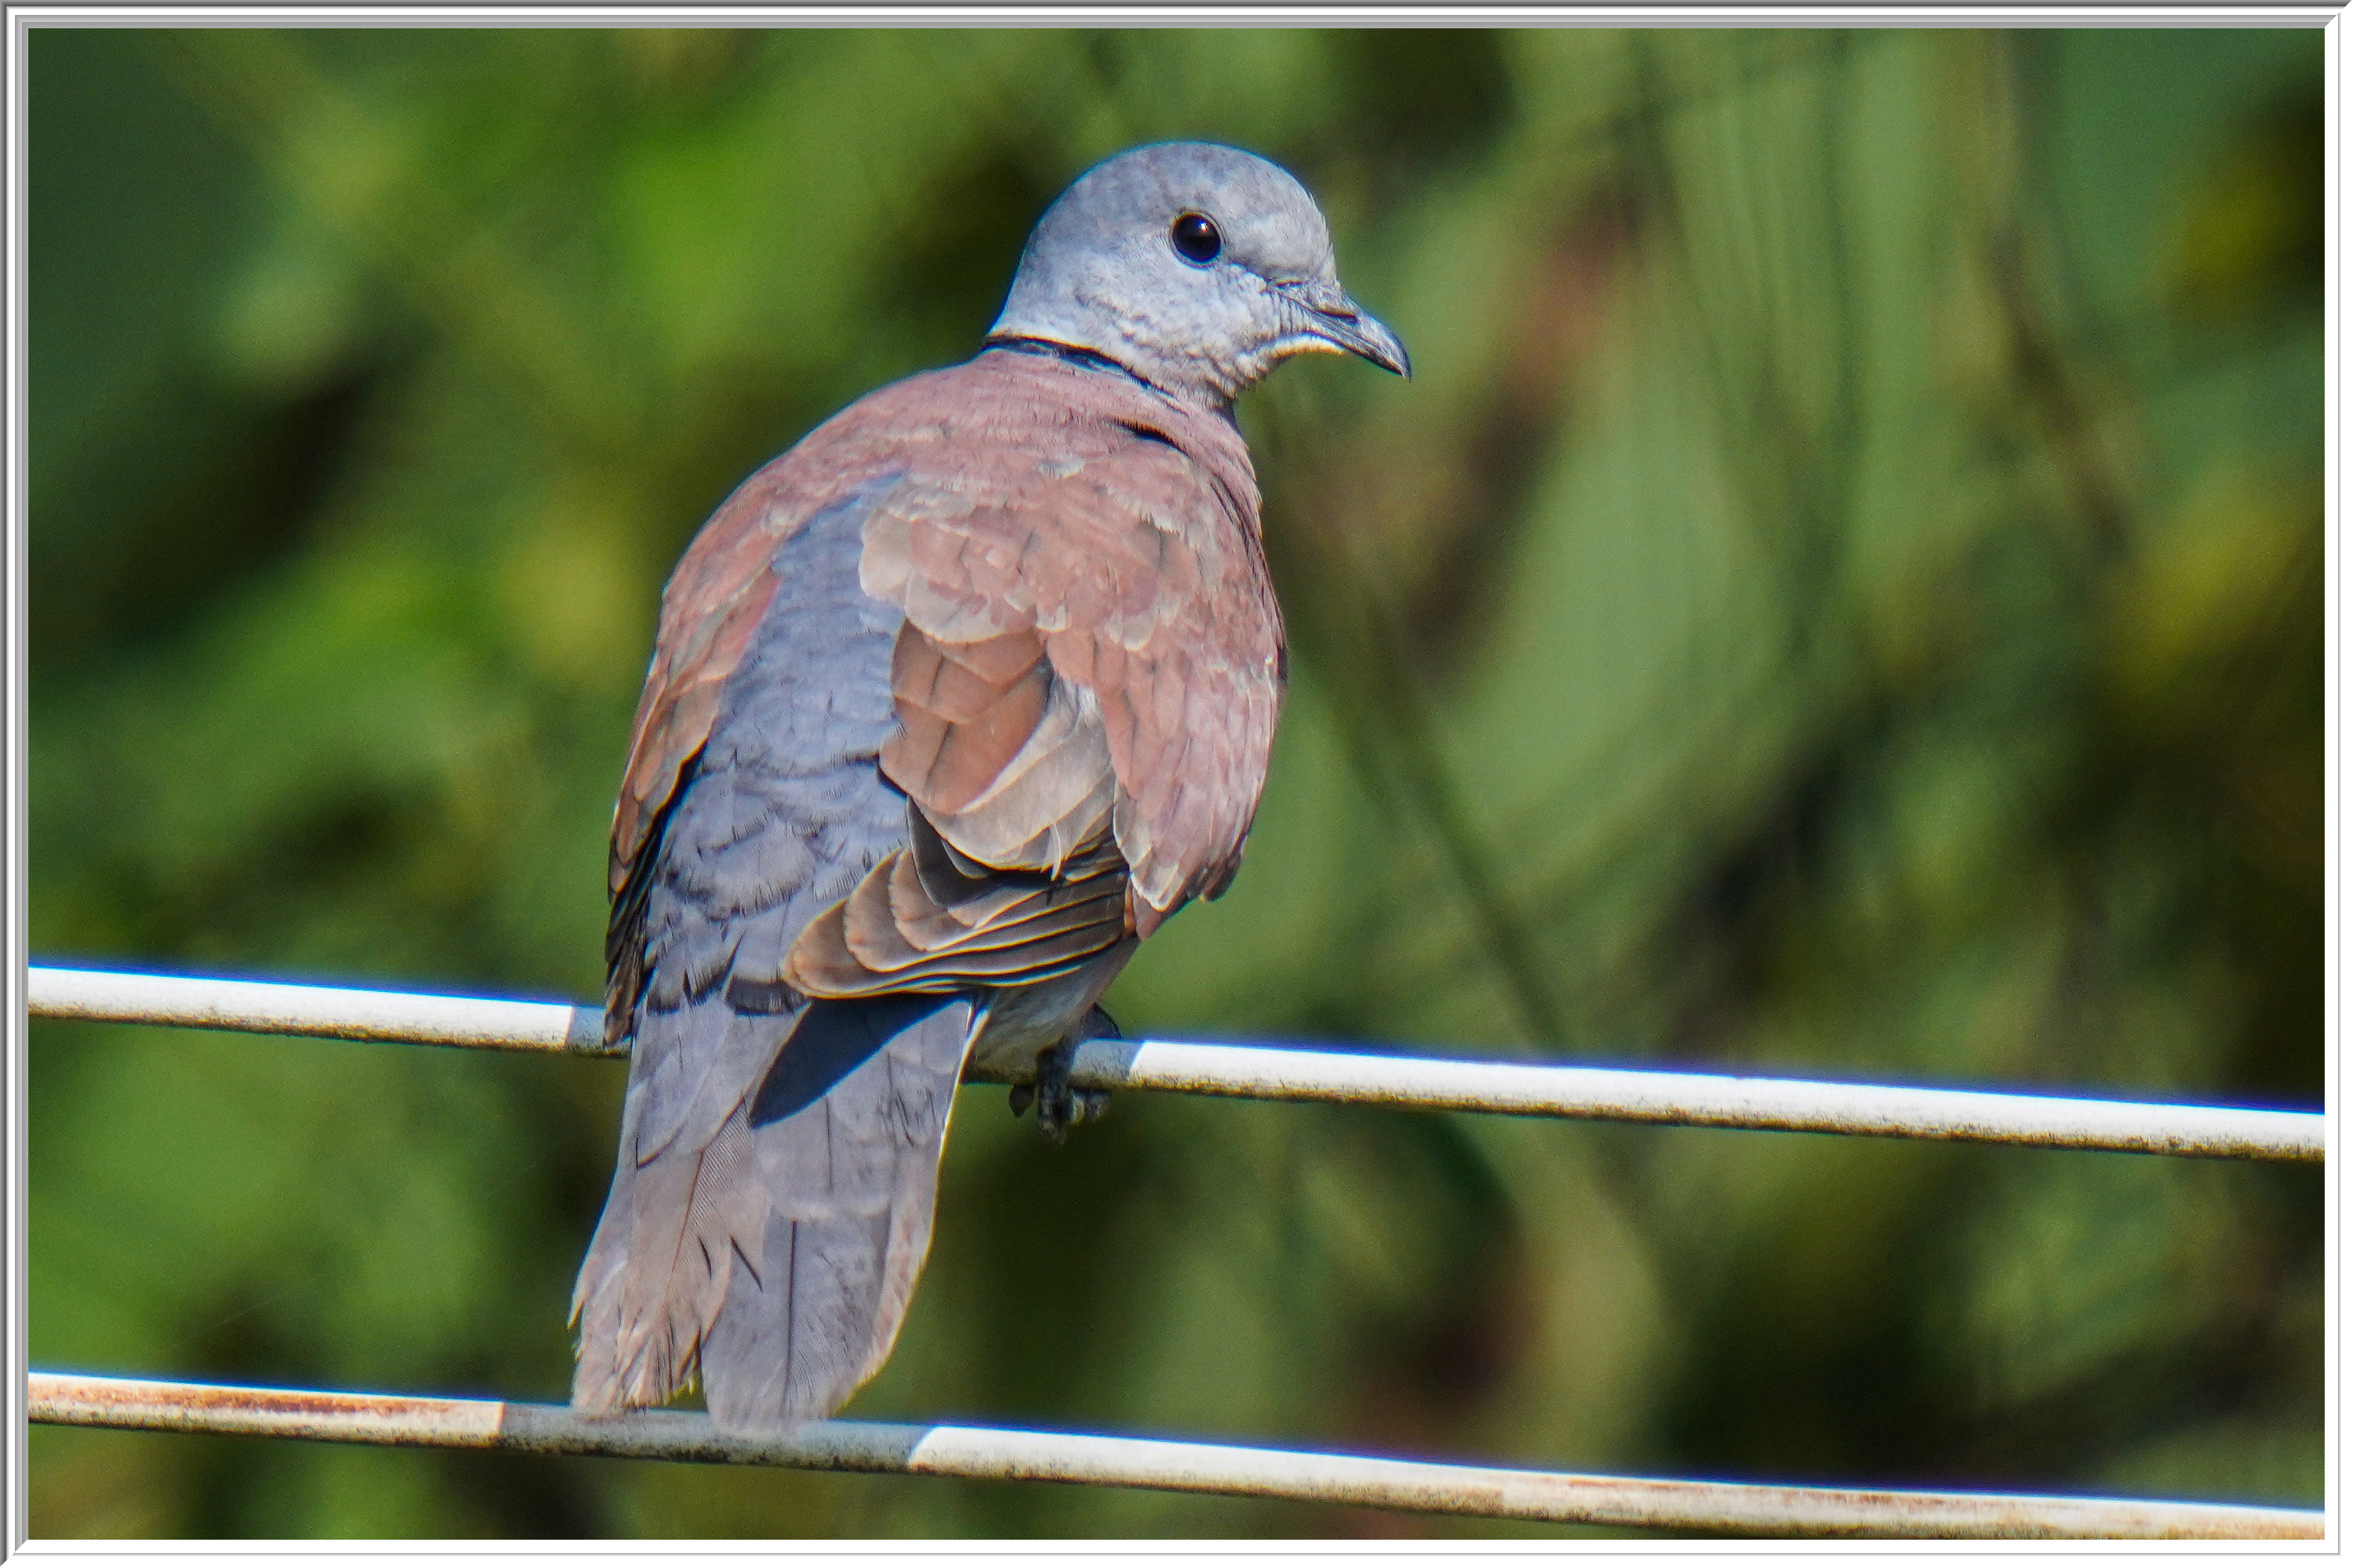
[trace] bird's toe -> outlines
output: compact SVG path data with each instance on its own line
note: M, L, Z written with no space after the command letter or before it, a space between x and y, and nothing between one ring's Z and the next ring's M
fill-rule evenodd
M1076 1087L1070 1079L1078 1046L1092 1039L1121 1037L1117 1023L1099 1006L1092 1009L1067 1040L1037 1054L1035 1078L1011 1087L1008 1102L1017 1119L1035 1107L1039 1130L1050 1144L1060 1144L1071 1126L1101 1119L1109 1112L1111 1090Z

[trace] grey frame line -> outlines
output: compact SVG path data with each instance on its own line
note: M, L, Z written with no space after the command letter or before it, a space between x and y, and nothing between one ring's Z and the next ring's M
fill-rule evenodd
M2328 1118L2317 1112L1697 1073L1456 1059L1326 1049L1149 1041L1092 1041L1078 1051L1071 1081L1082 1087L1761 1130L1797 1131L2213 1158L2318 1162L2327 1154ZM26 972L30 1016L583 1055L616 1055L602 1042L602 1010L561 1003L35 966Z
M31 1420L48 1424L407 1446L456 1447L815 1469L1113 1486L1605 1527L1725 1531L1742 1534L1969 1539L2327 1539L2323 1511L2157 1499L1812 1487L1565 1473L1226 1445L971 1426L818 1421L771 1440L725 1437L702 1414L663 1410L588 1418L562 1406L495 1401L300 1391L37 1372L29 1373Z

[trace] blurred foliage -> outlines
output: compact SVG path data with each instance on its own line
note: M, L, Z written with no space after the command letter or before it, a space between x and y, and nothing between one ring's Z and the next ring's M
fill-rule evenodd
M583 997L598 992L605 828L661 577L695 525L744 472L865 389L970 353L1041 205L1090 161L1139 140L1198 134L1280 157L1324 198L1348 281L1413 346L1413 385L1323 362L1290 368L1248 403L1297 674L1250 863L1230 897L1156 938L1111 1000L1131 1031L1399 1042L1910 1079L2316 1105L2323 1083L2321 61L2317 32L337 30L36 31L31 57L31 945L44 957ZM934 1259L894 1361L850 1413L1210 1436L1619 1471L2138 1490L2318 1504L2323 1470L2323 1188L2309 1170L1134 1097L1058 1151L973 1090L949 1150ZM41 1023L31 1036L31 1353L45 1367L555 1399L566 1390L565 1297L608 1175L621 1068L356 1045ZM1513 1534L1534 1529L1137 1493L37 1430L30 1459L37 1535Z

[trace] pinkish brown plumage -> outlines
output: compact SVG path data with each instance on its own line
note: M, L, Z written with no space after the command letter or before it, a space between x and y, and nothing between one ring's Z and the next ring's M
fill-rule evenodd
M863 397L747 481L694 539L670 582L613 823L607 1037L634 1046L616 1183L575 1296L582 1333L574 1402L594 1411L659 1403L699 1373L723 1427L762 1431L833 1408L887 1356L927 1245L937 1157L954 1084L969 1054L1037 1083L1040 1121L1053 1135L1088 1103L1065 1082L1073 1041L1105 1026L1095 1002L1142 939L1189 899L1219 894L1233 875L1263 786L1282 686L1282 626L1261 546L1256 478L1226 400L1289 353L1334 346L1403 370L1402 350L1337 291L1319 215L1289 176L1244 154L1183 144L1125 154L1088 175L1040 223L989 348L969 364L914 376Z

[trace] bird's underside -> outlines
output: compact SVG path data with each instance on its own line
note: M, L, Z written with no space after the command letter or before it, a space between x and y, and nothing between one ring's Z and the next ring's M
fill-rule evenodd
M633 1055L615 1184L575 1293L581 1347L574 1401L592 1412L661 1403L697 1377L723 1429L766 1431L835 1409L888 1355L929 1242L938 1161L956 1081L974 1049L1020 1075L1087 1028L1099 996L1141 938L1191 896L1216 895L1231 874L1259 795L1280 696L1281 628L1256 541L1257 498L1245 451L1229 424L1105 370L1003 348L873 394L749 481L700 535L671 581L615 825L607 1032Z

